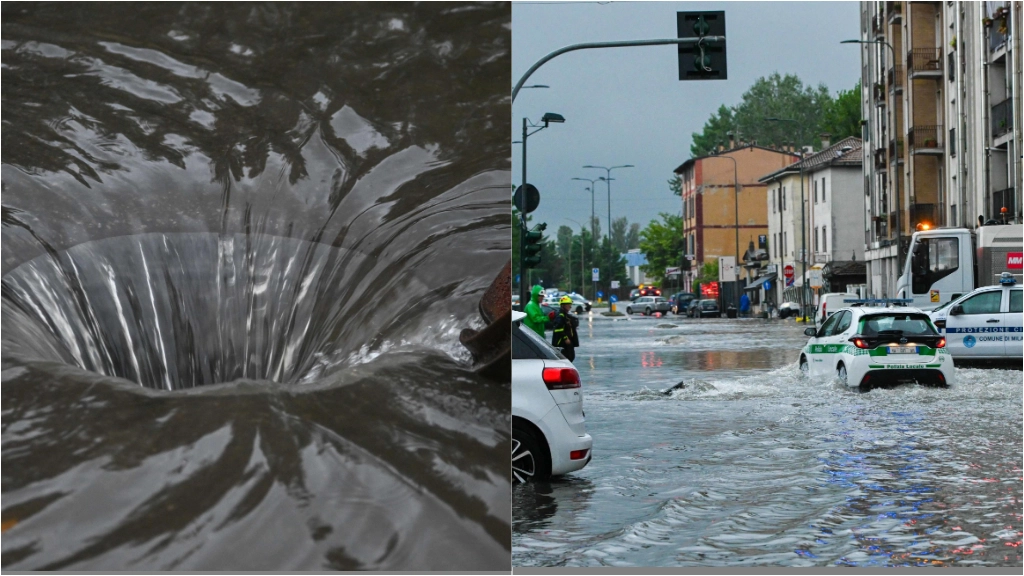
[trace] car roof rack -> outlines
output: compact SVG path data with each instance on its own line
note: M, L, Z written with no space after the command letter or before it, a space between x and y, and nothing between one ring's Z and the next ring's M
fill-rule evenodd
M866 306L879 305L884 307L901 306L906 306L912 303L913 299L882 298L884 299L844 299L843 302L851 306Z

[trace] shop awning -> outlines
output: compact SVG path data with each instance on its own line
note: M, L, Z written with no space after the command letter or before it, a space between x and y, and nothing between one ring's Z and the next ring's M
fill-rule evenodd
M755 280L744 288L744 291L751 291L756 290L761 288L764 282L769 281L776 280L777 274L772 273L759 278Z

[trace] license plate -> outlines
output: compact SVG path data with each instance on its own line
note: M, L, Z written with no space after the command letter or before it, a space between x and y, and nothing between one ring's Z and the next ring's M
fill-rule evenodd
M917 354L917 347L887 347L887 353L895 355L896 354Z

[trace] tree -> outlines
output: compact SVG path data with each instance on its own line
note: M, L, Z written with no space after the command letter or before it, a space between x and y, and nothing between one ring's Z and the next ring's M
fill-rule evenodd
M639 248L640 238L640 229L638 223L632 223L626 236L626 246L627 250L630 250Z
M700 272L694 280L692 286L692 292L699 294L699 285L703 283L708 283L718 281L719 275L719 267L717 259L713 261L705 263L700 269Z
M611 230L611 234L613 246L621 253L626 252L627 248L627 238L628 221L626 217L621 217L613 220Z
M861 90L861 84L859 80L853 90L839 91L835 99L831 101L823 116L820 132L829 133L834 141L853 136L861 137L861 106L860 102Z
M683 223L681 216L665 213L660 213L661 221L652 220L640 234L640 249L645 254L648 263L641 268L647 276L655 279L659 282L663 281L665 276L665 268L680 266L684 248Z
M572 228L562 224L558 229L556 234L557 250L560 257L564 259L571 259L571 246L574 236Z
M712 114L711 118L706 122L701 133L692 133L693 141L691 145L691 156L696 157L708 155L715 151L719 144L725 144L728 140L727 133L736 129L733 117L733 109L722 104L719 108L717 113Z
M671 179L667 181L670 189L674 195L681 197L682 189L682 181L681 177L676 173Z

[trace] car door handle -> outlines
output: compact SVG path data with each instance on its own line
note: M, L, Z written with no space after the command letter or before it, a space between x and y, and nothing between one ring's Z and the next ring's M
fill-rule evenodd
M999 321L999 319L989 319L985 322L990 323L998 323Z

